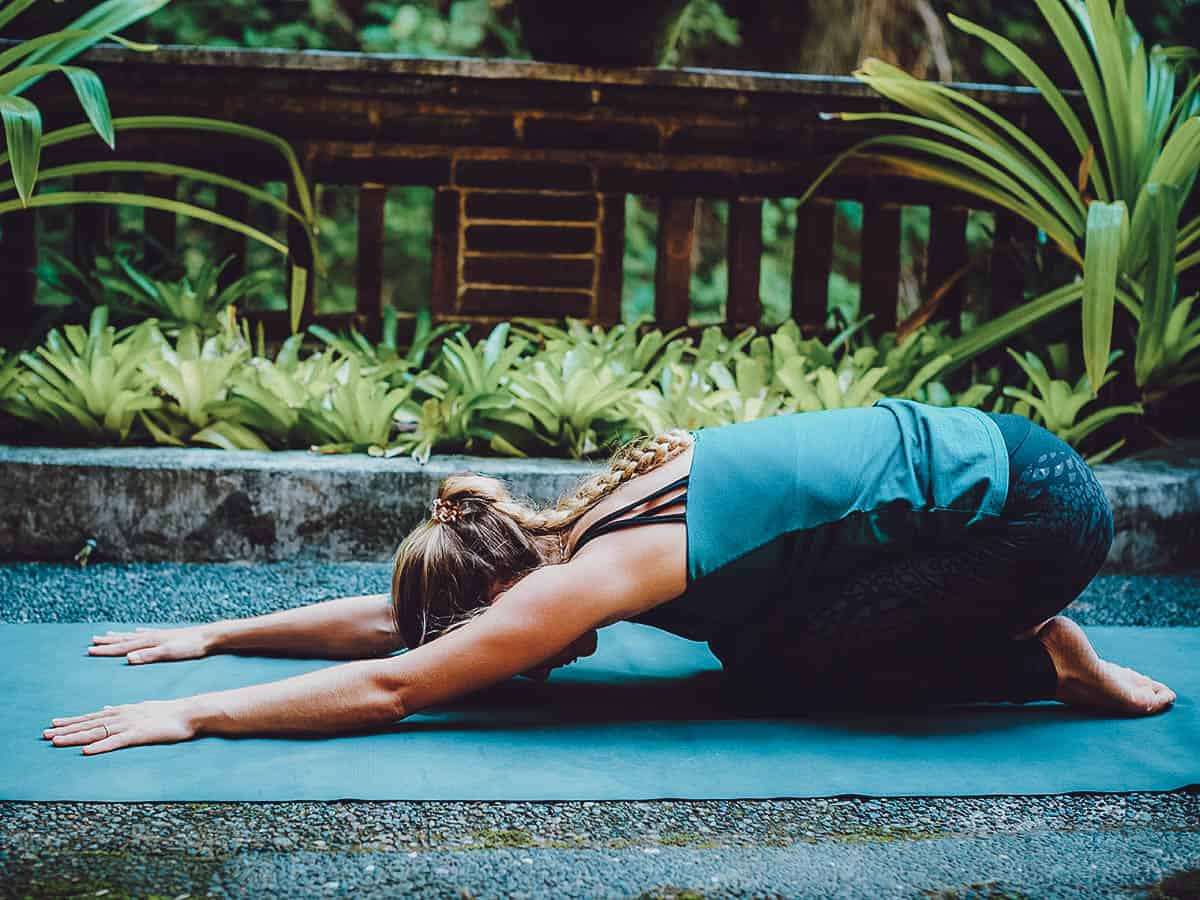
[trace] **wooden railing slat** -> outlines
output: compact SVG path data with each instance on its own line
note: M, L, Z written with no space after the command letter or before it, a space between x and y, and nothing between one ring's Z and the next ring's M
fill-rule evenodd
M0 284L4 285L5 300L0 325L6 331L20 333L32 326L36 319L37 276L35 271L38 260L37 227L35 210L22 210L6 214L0 221Z
M386 186L369 182L360 187L358 201L357 268L357 288L356 307L361 323L360 330L364 328L374 336L382 322L383 292L383 268Z
M225 228L219 228L216 238L216 260L218 264L232 254L234 258L221 273L218 283L220 288L224 288L246 274L247 258L249 240L246 236ZM247 221L249 214L249 198L241 192L218 187L215 208L218 213L241 222Z
M734 327L760 323L762 316L760 289L761 268L763 248L762 230L763 200L739 198L729 203L727 254L728 265L727 320Z
M110 242L113 217L113 207L99 204L80 203L71 207L72 227L70 253L85 269L89 269L96 254ZM81 175L74 178L74 190L85 192L104 191L109 189L111 179L105 175Z
M814 198L798 209L792 266L792 316L805 334L814 334L823 328L828 312L828 286L833 262L836 204L832 199Z
M441 189L434 193L432 232L431 311L434 317L449 315L456 311L459 262L459 237L461 214L461 195L457 190Z
M600 323L609 326L621 322L624 273L624 261L626 234L626 197L622 194L603 195L601 206L601 240L602 244L597 275L595 319Z
M966 230L969 210L961 207L933 207L930 213L930 235L927 249L926 282L922 302L927 301L964 267L969 260L966 236ZM967 278L964 273L943 296L939 308L939 315L957 323L966 295Z
M657 247L655 308L657 322L665 329L687 324L690 312L690 293L691 261L695 227L696 198L692 197L667 195L660 198Z
M177 244L177 218L175 213L147 207L144 212L144 226L146 234L153 240L151 246L157 248L150 254L155 257L160 251L164 262L173 262ZM178 182L177 177L154 174L145 174L144 179L144 189L149 195L173 200L177 198Z
M995 216L995 229L990 276L991 295L989 302L989 315L995 316L1011 310L1023 302L1024 278L1020 267L1017 263L1018 246L1031 244L1036 234L1035 227L1016 215L997 212Z
M894 330L896 326L901 262L900 238L901 234L901 206L875 199L864 203L862 235L861 298L860 315L874 315L869 328L874 335Z

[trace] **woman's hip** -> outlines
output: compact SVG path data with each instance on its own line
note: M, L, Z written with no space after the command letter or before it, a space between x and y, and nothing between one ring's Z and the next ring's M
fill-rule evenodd
M999 527L1026 546L1031 555L1043 557L1064 569L1063 575L1076 579L1085 575L1089 581L1103 562L1112 543L1114 526L1111 508L1102 486L1093 471L1073 448L1041 426L1015 415L988 414L999 426L1009 453L1009 488Z

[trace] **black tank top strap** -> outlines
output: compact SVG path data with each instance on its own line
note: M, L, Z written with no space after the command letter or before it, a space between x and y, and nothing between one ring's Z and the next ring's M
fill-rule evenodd
M688 485L689 475L684 476L654 491L647 495L603 516L587 528L575 546L574 552L578 552L588 541L603 534L623 528L649 524L686 521L684 513L654 515L659 511L677 504L686 498L686 490L679 496L653 506L633 516L624 519L620 518L638 505L654 500L680 487Z

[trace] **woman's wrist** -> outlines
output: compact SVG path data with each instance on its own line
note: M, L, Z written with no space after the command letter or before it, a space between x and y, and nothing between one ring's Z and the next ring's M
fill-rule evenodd
M206 733L204 727L212 715L204 695L196 695L176 699L170 702L176 705L179 718L189 732L188 739L194 738Z
M230 620L222 620L198 626L203 643L205 655L225 650L233 649L232 640L236 627L235 623Z

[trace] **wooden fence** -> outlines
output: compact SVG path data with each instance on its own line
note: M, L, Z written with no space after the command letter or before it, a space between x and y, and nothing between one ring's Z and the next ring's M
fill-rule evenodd
M626 194L658 198L655 318L665 328L687 323L697 198L719 198L729 202L727 323L732 327L759 322L763 201L800 195L834 154L880 129L878 125L833 120L822 113L888 109L888 105L852 78L691 70L614 70L508 61L428 60L355 54L168 48L149 55L103 46L81 58L103 76L115 115L181 114L217 117L270 130L292 143L312 184L354 185L358 190L357 309L351 316L306 313L306 320L377 333L383 296L385 194L391 186L418 185L433 189L432 308L436 319L486 324L515 316L578 316L609 325L620 320ZM931 209L926 289L942 283L967 261L967 212L983 203L937 186L890 176L852 159L798 212L791 297L793 317L811 329L824 322L834 242L835 200L850 199L863 203L861 310L874 314L876 331L895 327L901 268L901 209L908 204ZM288 180L279 154L252 142L187 133L127 132L119 135L117 158L197 165L253 182ZM6 216L0 255L9 323L32 311L34 284L29 272L38 252L32 214ZM1033 90L971 86L971 95L1009 117L1070 166L1074 151ZM76 100L49 79L36 88L50 127L80 120ZM102 227L106 209L84 205L74 212L73 229L82 240ZM147 211L146 229L170 246L176 231L173 216ZM221 189L216 208L235 217L246 215L245 197ZM146 176L144 189L173 196L171 180ZM262 313L273 333L287 329L284 313ZM228 233L220 253L245 250L245 242ZM1000 237L1019 227L1010 217L997 216ZM70 160L57 148L49 149L43 165ZM86 147L90 159L108 151L96 141ZM1017 290L998 271L996 291ZM946 298L951 308L962 299L960 287ZM296 253L305 248L294 232L289 243Z

